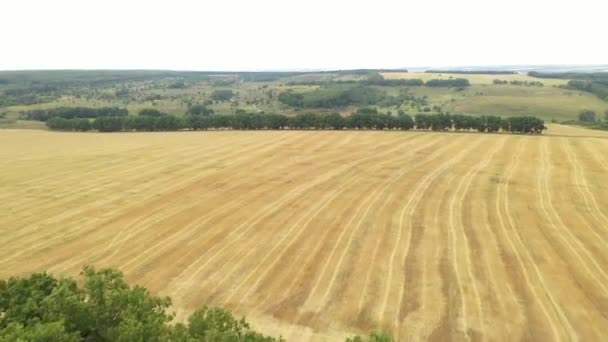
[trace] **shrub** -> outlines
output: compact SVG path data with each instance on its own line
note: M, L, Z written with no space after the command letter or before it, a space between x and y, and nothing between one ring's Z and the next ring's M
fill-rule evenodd
M594 111L588 110L584 110L580 112L578 118L580 122L588 123L592 123L596 122L596 114Z

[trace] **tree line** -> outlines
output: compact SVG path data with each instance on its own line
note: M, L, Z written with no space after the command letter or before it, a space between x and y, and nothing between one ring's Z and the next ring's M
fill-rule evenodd
M55 118L73 119L74 118L93 118L115 116L128 116L128 111L126 108L110 107L90 108L92 107L60 107L56 108L30 111L21 114L21 118L28 120L47 121L48 119Z
M408 130L412 129L440 131L454 130L459 131L473 131L493 133L501 131L505 132L541 134L546 128L542 119L528 116L503 118L498 116L484 116L454 115L445 113L437 114L416 114L413 119L410 115L401 112L395 116L390 114L378 113L377 109L365 107L345 118L338 113L320 115L305 113L289 116L278 114L250 113L230 114L196 115L191 114L181 117L172 115L152 116L141 115L135 116L99 117L91 121L87 119L66 119L57 117L47 120L47 126L53 130L76 131L84 131L95 130L102 132L135 131L162 131L223 129L246 130L278 130L282 129L311 130L322 130L326 129L339 130L349 129L370 130Z
M407 86L418 87L426 85L421 79L383 79L385 78L379 79L371 79L367 79L359 82L366 85L387 86Z
M169 311L172 299L152 296L146 288L138 286L132 287L126 282L122 273L112 269L97 270L86 265L81 273L83 280L79 282L72 278L58 278L46 273L34 273L28 277L0 280L0 341L71 342L87 341L94 342L127 342L138 341L161 342L194 342L198 341L263 342L285 341L280 337L267 336L253 330L245 318L238 319L225 309L204 306L192 313L186 323L172 323L175 315ZM391 342L390 336L380 333L373 333L367 337L356 336L345 341Z
M387 86L411 86L413 87L424 86L424 81L421 79L376 79L368 77L367 79L359 80L349 79L351 80L335 80L331 79L323 80L306 80L290 81L285 84L291 86L305 85L320 86L325 86L334 84L338 85L343 84L350 84L352 85L357 84L364 85Z
M280 93L278 97L279 101L285 104L293 107L308 108L317 108L321 107L325 108L338 107L342 107L352 105L372 105L377 103L385 98L385 93L372 87L344 85L340 85L335 85L322 87L311 91L301 93L290 90Z
M566 72L559 72L555 73L551 72L528 72L529 76L540 78L549 78L570 79L566 87L592 93L602 99L608 101L608 72L594 72L590 73Z
M400 80L386 80L382 78L370 78L366 80L360 81L353 85L348 83L341 83L327 84L317 89L311 91L301 92L290 90L284 91L278 95L278 100L282 103L292 107L305 108L328 108L343 107L352 105L363 106L376 105L387 98L386 92L369 85L386 86L393 86L397 85L410 86L418 86L425 85L431 87L450 87L459 88L468 87L470 84L467 79L435 79L429 80L425 83L418 79Z
M591 81L581 80L572 80L568 82L568 87L583 91L589 92L597 96L606 101L608 101L608 80L604 82Z
M499 85L507 85L507 84L523 86L533 86L542 87L545 85L541 82L537 81L528 81L512 80L510 81L498 79L494 79L492 84Z
M457 78L453 79L432 79L425 82L425 85L429 87L452 87L459 88L466 87L470 86L470 83L468 79L460 78Z
M604 111L603 119L598 117L595 111L589 110L582 110L578 116L578 122L569 121L571 122L564 122L567 124L577 124L586 126L590 128L595 129L608 130L608 110Z
M496 70L480 70L476 71L470 70L426 70L425 73L436 73L459 74L475 74L498 75L507 75L516 74L518 73L514 71Z
M371 74L364 80L359 81L360 83L365 85L388 86L417 86L440 87L455 87L457 88L470 86L470 83L468 79L461 78L439 79L432 79L425 82L421 79L385 79L382 75L378 74Z

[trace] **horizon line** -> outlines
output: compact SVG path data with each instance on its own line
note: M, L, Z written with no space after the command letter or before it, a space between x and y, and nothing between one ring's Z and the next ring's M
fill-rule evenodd
M0 72L46 71L157 71L180 72L195 72L218 73L269 72L322 72L355 71L363 71L367 70L372 71L378 70L387 71L426 70L430 70L434 69L441 70L461 70L466 71L471 68L479 70L493 70L490 68L501 68L517 70L518 69L528 69L536 67L567 67L608 68L608 64L512 64L464 65L442 66L417 66L386 68L284 68L274 69L270 68L250 69L183 69L161 68L106 68L102 67L98 68L50 68L0 69Z

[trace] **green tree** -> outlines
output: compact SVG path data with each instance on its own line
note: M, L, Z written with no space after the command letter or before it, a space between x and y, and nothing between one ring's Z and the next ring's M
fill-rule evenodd
M409 130L414 128L414 121L410 116L406 114L403 114L398 116L397 120L398 128L404 130Z
M336 130L342 130L345 125L345 120L343 116L340 114L335 112L325 116L325 123L327 127Z
M204 105L197 104L192 106L188 109L188 114L195 115L202 115L207 116L214 113L214 111Z
M233 91L231 90L221 90L217 89L219 90L214 90L210 96L212 100L221 102L230 100L234 95Z
M366 336L356 336L349 338L346 339L346 342L392 342L394 341L392 337L386 333L382 332L373 332Z
M123 117L98 117L93 123L92 127L102 132L115 132L123 130L124 124L126 122Z
M67 332L62 322L51 322L49 323L36 323L30 326L23 326L22 324L12 323L5 328L0 330L0 342L77 342L81 341L81 336L76 332Z
M594 111L588 110L584 110L580 112L578 117L580 122L588 123L592 123L596 122L596 114Z
M461 78L458 78L454 79L432 79L426 82L425 85L429 87L457 87L459 88L466 87L470 86L470 83L468 79Z
M171 302L169 298L153 297L145 288L137 286L131 287L125 281L121 272L110 269L97 270L86 266L81 274L84 278L81 288L74 279L57 279L45 273L37 273L25 278L11 278L6 281L0 281L0 342L26 341L47 342L97 341L101 342L110 341L128 342L137 341L181 341L185 342L204 341L231 341L268 342L281 340L260 334L252 330L244 318L237 320L225 309L204 307L192 314L188 321L188 325L180 324L172 325L173 314L167 312Z
M138 115L141 116L158 117L168 115L156 109L150 108L146 108L139 111Z

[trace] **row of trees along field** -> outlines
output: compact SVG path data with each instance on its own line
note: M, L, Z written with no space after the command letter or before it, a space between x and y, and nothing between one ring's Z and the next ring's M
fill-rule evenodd
M174 342L216 341L233 342L261 342L284 341L281 337L266 336L253 330L245 319L235 319L229 311L219 308L211 308L204 306L192 314L186 323L173 323L174 314L168 311L171 305L171 299L152 296L147 289L139 286L132 287L127 284L122 273L111 269L104 269L97 271L91 267L84 267L82 274L84 279L80 283L71 278L57 278L46 273L35 273L28 277L0 280L0 342L30 341L39 342L75 342L79 341L98 342L133 342L140 341L159 342L163 341ZM349 342L391 342L390 336L382 333L373 333L366 337L356 336L345 341Z
M402 112L395 116L388 114L378 113L376 109L364 107L348 117L344 117L337 113L324 115L302 114L291 116L276 114L249 113L218 115L194 115L190 114L183 117L164 114L158 115L121 116L99 117L92 121L86 118L68 119L57 117L52 118L47 121L47 126L54 130L77 131L97 130L101 132L132 131L162 131L224 129L248 130L309 129L331 129L338 130L349 129L372 130L408 130L412 129L442 131L454 130L459 131L469 131L473 130L492 133L500 131L518 133L528 133L539 134L545 130L544 121L535 117L515 117L503 118L496 116L479 116L440 114L418 114L412 117Z
M92 107L60 107L56 108L30 111L21 114L21 118L27 120L47 121L48 119L55 118L73 119L74 118L95 118L109 116L128 116L128 111L126 108L110 107L90 108Z
M500 70L439 70L435 69L437 70L426 70L425 73L437 73L441 74L445 73L448 74L475 74L496 75L511 75L516 74L518 73L514 71Z
M541 82L537 81L528 81L512 80L510 81L498 79L494 79L493 82L494 85L504 85L511 84L509 85L527 86L531 86L542 87L545 85Z

